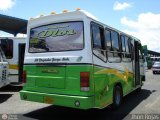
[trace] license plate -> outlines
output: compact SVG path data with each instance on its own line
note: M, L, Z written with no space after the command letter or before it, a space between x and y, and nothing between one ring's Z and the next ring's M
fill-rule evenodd
M46 96L44 98L44 103L51 104L53 104L53 98Z

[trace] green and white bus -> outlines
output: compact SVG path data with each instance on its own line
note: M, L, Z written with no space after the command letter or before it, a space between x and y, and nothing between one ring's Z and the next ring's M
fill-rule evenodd
M114 107L118 107L122 101L122 97L137 89L140 90L143 83L141 82L145 80L144 67L144 62L141 50L141 44L139 40L131 36L106 25L98 21L94 16L87 12L82 10L78 10L73 12L67 12L59 14L53 14L30 20L28 24L28 31L24 62L24 67L23 78L26 79L26 83L20 93L21 99L24 100L45 103L61 106L83 109L97 108L101 109L113 103Z

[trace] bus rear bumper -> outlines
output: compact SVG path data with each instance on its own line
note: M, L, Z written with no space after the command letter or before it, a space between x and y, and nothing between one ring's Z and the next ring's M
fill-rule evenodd
M21 92L20 90L20 96L22 100L31 101L44 103L56 105L61 106L76 108L81 109L89 109L94 107L94 96L85 97L83 96L76 96L66 95L52 94L42 93L36 92L26 91L22 90Z

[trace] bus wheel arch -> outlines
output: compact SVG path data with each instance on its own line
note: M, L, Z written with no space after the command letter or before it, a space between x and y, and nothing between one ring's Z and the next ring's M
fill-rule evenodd
M115 83L115 84L113 88L113 108L115 109L119 107L121 105L123 97L123 88L121 83L119 82Z

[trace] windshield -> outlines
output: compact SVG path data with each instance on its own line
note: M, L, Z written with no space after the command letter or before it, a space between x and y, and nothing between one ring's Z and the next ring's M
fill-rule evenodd
M83 22L67 22L65 23L59 23L42 26L31 29L30 34L29 51L30 52L51 52L66 51L75 50L79 50L83 49Z
M160 66L160 62L156 62L155 61L154 66Z
M11 39L0 39L1 45L1 49L3 50L4 54L5 55L7 59L12 59L13 57L13 40Z

